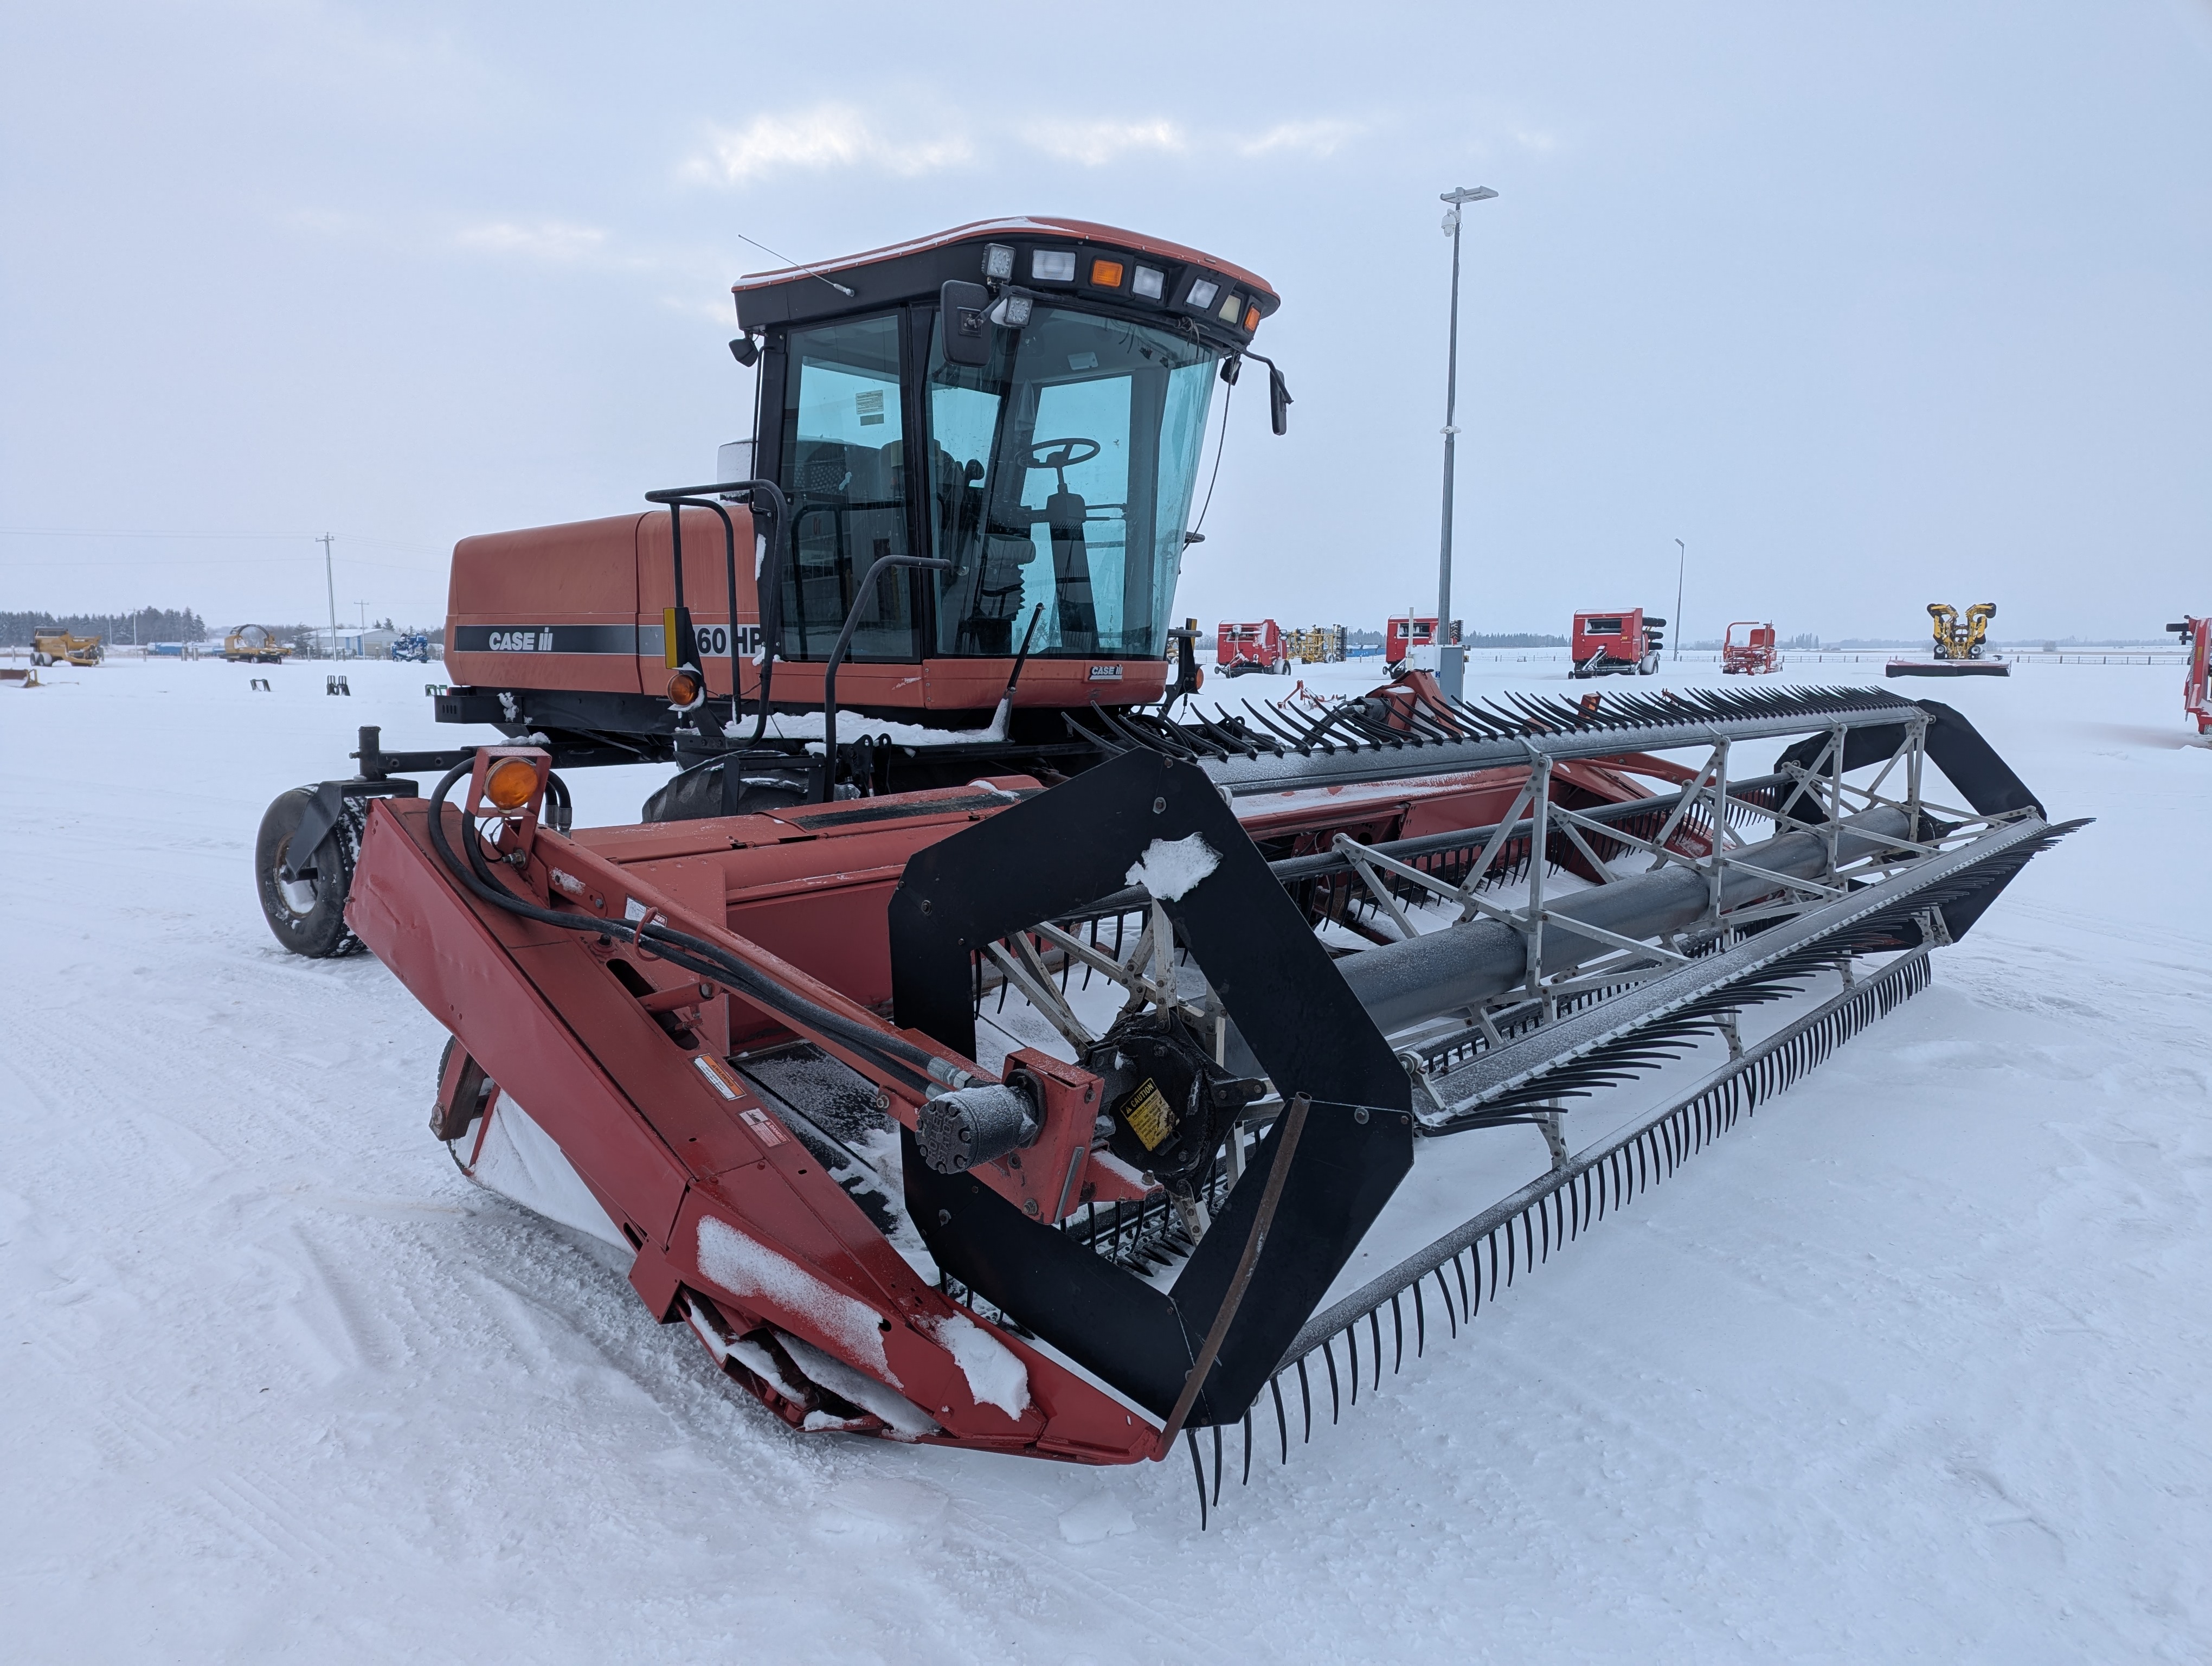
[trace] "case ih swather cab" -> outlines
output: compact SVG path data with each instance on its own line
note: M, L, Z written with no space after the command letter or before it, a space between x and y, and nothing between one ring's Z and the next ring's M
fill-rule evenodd
M1579 612L1575 616L1571 652L1573 663L1572 677L1584 679L1605 675L1654 674L1658 667L1666 621L1637 609L1612 613Z
M450 1032L431 1128L474 1178L617 1249L653 1316L690 1327L715 1365L789 1426L1103 1464L1189 1452L1205 1505L1219 1500L1226 1429L1280 1456L1401 1364L1929 979L1929 963L2062 828L1955 712L1868 688L1460 702L1415 672L1355 700L1172 714L1190 648L1165 627L1211 390L1236 375L1274 297L1234 266L1149 239L1072 222L1008 220L738 288L761 384L758 479L658 495L652 514L462 544L454 561L451 717L496 722L514 745L394 756L364 731L361 772L272 806L258 858L279 939L326 953L356 933ZM641 825L572 830L557 768L644 757L682 765Z

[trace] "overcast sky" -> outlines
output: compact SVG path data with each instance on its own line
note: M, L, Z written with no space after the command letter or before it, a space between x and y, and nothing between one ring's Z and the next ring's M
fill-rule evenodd
M1790 633L1918 635L1927 600L1998 602L1998 635L2142 635L2212 601L2212 14L2204 0L1387 6L453 5L9 3L0 46L0 608L195 607L215 624L324 617L321 531L335 532L341 613L441 619L447 550L463 534L623 511L650 488L709 477L718 442L750 431L750 379L727 356L732 277L775 263L742 240L814 259L1007 212L1071 213L1184 240L1260 271L1285 299L1258 344L1285 367L1297 401L1289 438L1269 435L1261 398L1235 405L1218 490L1182 591L1189 612L1367 625L1435 595L1449 252L1437 193L1458 183L1497 188L1467 219L1456 611L1475 629L1562 629L1576 606L1673 609L1678 537L1688 545L1688 633L1763 616Z

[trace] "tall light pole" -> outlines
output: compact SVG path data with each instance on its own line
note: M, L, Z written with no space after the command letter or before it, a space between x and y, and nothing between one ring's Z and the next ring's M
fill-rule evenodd
M331 547L335 536L326 533L319 537L325 550L326 579L331 637L332 657L338 657L339 652L337 620L336 615L334 582L331 561Z
M1683 576L1686 567L1686 546L1682 539L1678 538L1674 540L1678 544L1678 593L1674 617L1671 622L1672 629L1671 638L1674 647L1673 659L1679 662L1684 627L1682 619Z
M1452 271L1450 300L1446 423L1443 428L1444 452L1437 621L1435 635L1439 684L1448 697L1458 698L1463 691L1464 653L1448 652L1450 626L1455 441L1459 431L1455 424L1457 326L1461 263L1460 228L1462 208L1467 204L1497 198L1498 192L1485 186L1472 188L1460 187L1440 196L1448 205L1442 228L1452 239Z

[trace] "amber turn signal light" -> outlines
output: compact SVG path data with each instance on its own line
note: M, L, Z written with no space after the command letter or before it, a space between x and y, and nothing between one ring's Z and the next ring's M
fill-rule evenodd
M701 678L693 672L684 668L672 676L665 688L670 704L680 710L691 710L700 703L703 696L703 687Z
M522 757L509 757L495 764L486 775L483 794L486 801L502 812L514 812L525 807L535 794L538 783L538 771L532 763Z

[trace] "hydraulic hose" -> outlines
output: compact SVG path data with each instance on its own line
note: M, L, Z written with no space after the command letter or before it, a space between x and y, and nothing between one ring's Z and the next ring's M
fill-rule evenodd
M469 859L465 862L447 836L442 815L451 787L473 768L473 760L455 766L438 782L428 800L428 833L434 848L444 866L474 896L518 917L614 942L629 941L703 979L721 981L750 1001L787 1021L833 1039L914 1091L927 1091L934 1056L902 1038L877 1031L787 988L714 944L653 922L605 920L561 913L516 897L493 876L472 829L465 838Z

